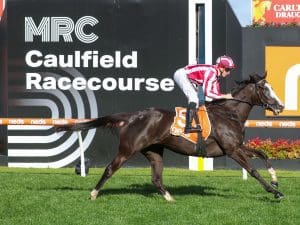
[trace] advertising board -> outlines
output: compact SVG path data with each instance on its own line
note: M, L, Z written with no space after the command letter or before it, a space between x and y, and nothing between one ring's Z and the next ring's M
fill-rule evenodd
M285 104L285 108L283 112L278 116L300 116L300 103L299 99L300 93L300 58L299 54L300 48L299 46L265 46L265 54L266 70L268 73L267 79L271 84L278 96ZM266 116L272 116L272 113L266 111Z
M41 1L8 1L7 6L8 16L7 20L8 48L8 118L94 118L109 114L121 112L130 112L154 106L172 110L176 105L185 104L184 95L179 95L172 78L175 69L188 63L187 37L188 31L187 23L188 2L175 2L152 0L138 1L130 1L90 0L86 1L74 0L45 0ZM79 156L77 137L75 133L56 133L53 127L45 126L31 126L9 125L8 130L8 148L9 166L50 167L62 167L74 162ZM97 131L93 129L83 133L83 147L89 150L87 155L102 164L114 154L115 141L113 137L107 136L100 142L95 140L98 136Z
M264 24L267 23L283 24L284 23L300 23L300 5L298 0L252 0L252 19L254 23Z

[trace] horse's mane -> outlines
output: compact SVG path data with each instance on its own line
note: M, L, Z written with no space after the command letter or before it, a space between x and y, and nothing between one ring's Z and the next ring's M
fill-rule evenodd
M248 78L244 80L240 81L235 81L237 85L231 89L231 93L233 96L238 93L249 84L254 83L254 84L266 78L265 77L265 76L263 77L255 73L251 74L250 74ZM225 102L227 100L225 99L217 99L210 102L209 101L208 105L221 104Z
M249 84L254 83L254 84L257 83L262 80L266 78L264 77L263 77L255 73L251 74L250 74L248 79L246 79L242 81L236 81L237 85L238 86L233 87L231 91L231 94L234 95L240 91Z

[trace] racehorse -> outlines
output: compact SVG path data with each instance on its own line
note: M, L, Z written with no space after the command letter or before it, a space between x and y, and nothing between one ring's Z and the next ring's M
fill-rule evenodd
M229 100L217 100L206 105L212 127L210 135L206 141L206 146L207 157L217 157L225 155L229 156L244 168L260 183L267 192L273 193L275 198L283 198L283 194L277 190L278 185L276 173L269 162L267 157L262 151L249 148L243 144L245 129L244 124L253 106L260 106L271 111L276 115L283 111L284 107L270 85L266 80L266 74L262 77L256 74L251 74L248 79L238 83L238 84L231 92L234 98ZM179 136L174 136L170 134L170 129L176 112L153 108L143 110L130 113L121 113L109 115L95 119L91 121L69 126L65 126L57 127L58 131L69 130L80 130L89 129L97 127L112 128L118 129L119 137L119 149L117 154L110 164L106 168L102 176L91 193L91 199L95 200L100 190L108 179L129 159L136 153L140 152L149 160L152 170L152 182L168 202L174 200L170 193L164 187L162 178L163 164L163 153L165 148L177 153L190 156L198 156L194 144ZM267 183L250 162L252 155L261 158L264 162L272 178L271 185Z

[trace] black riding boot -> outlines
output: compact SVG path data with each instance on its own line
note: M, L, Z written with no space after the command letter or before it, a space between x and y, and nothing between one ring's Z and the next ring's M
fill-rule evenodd
M184 131L186 133L197 132L201 132L201 128L199 124L199 120L197 114L196 103L192 102L190 102L187 108L186 115L186 125ZM194 118L196 122L196 127L192 127L192 122Z
M195 150L198 156L200 156L205 157L206 155L206 145L205 141L202 136L202 133L200 132L199 131L198 136L197 143L195 147Z
M199 156L204 156L202 157L206 156L206 144L204 138L203 140L202 132L202 128L201 128L199 119L197 114L196 113L195 118L196 124L198 124L197 127L199 126L200 131L198 132L198 136L197 143L195 148L196 152Z

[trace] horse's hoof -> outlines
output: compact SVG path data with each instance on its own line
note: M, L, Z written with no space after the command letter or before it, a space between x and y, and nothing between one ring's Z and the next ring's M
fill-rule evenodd
M275 198L280 200L284 198L284 195L282 193L278 192L274 195Z
M95 201L97 198L97 196L92 196L91 194L90 199L90 200Z
M274 188L278 188L279 185L277 181L272 181L270 182L271 184Z
M98 195L98 192L100 192L94 189L90 194L90 199L94 201L94 199L95 201Z
M175 200L170 194L167 190L166 192L163 196L166 200L170 202L174 202Z

